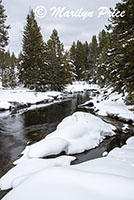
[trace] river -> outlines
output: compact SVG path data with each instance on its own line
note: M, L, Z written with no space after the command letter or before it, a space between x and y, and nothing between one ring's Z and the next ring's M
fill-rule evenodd
M74 95L72 98L66 99L50 105L50 106L38 108L33 110L30 110L21 114L11 114L8 116L0 118L0 177L6 173L13 165L13 161L17 159L20 155L20 154L27 144L31 144L40 140L44 138L48 134L55 130L57 125L61 122L62 119L78 110L77 106L89 100L90 93L88 90L87 92ZM134 135L134 129L131 125L129 132L123 133L121 130L123 123L116 121L106 117L101 118L106 122L114 124L118 128L116 136L111 137L107 138L96 148L74 156L78 159L72 164L74 164L100 157L102 157L103 152L112 150L114 147L119 146L119 147L125 144L126 139L133 135ZM0 191L0 200L5 193L5 192ZM88 112L90 110L85 110Z

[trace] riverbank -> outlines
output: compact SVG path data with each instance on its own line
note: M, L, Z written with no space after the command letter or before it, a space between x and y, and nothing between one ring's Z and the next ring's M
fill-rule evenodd
M25 88L21 88L19 87L14 89L5 89L1 87L0 90L0 116L5 115L7 115L13 112L20 110L32 108L30 109L37 109L35 108L46 106L56 101L65 99L69 97L75 93L83 92L87 90L95 90L93 89L99 90L99 87L96 85L90 85L85 82L74 82L73 84L69 85L65 88L63 92L52 91L42 92L36 92Z
M129 124L133 124L134 126L134 105L126 105L125 102L125 96L123 96L115 91L111 88L110 89L104 88L102 88L99 94L92 96L90 100L79 106L79 108L93 109L95 114L101 116L107 116L112 118L123 122Z
M86 91L92 91L90 92L94 94L93 95L91 94L90 100L79 106L79 108L83 108L90 109L94 110L94 113L101 116L108 116L115 119L131 124L134 124L134 105L129 106L125 104L125 95L124 97L116 92L111 88L107 89L108 88L101 88L97 85L93 84L87 84L87 83L83 81L84 82L74 82L71 84L66 86L66 88L61 92L53 91L41 92L37 92L27 89L23 88L7 89L0 88L0 116L9 115L7 114L13 113L13 114L19 111L26 111L30 109L35 109L41 107L47 106L58 101L62 101L63 100L71 97L75 94L78 93L82 93Z

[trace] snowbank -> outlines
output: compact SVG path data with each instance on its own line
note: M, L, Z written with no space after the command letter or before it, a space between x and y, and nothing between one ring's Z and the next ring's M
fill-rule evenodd
M67 85L67 88L66 86L65 91L69 93L82 92L86 90L98 90L99 92L100 89L98 85L94 84L88 84L87 82L83 81L77 82L79 81L76 81L71 84Z
M74 159L75 161L75 157L71 156L60 156L60 157L52 159L30 159L23 162L13 168L6 174L1 178L0 182L1 188L2 190L6 190L12 188L13 188L19 184L27 178L35 173L42 170L56 166L65 166L70 165L70 164Z
M90 90L94 89L98 91L99 91L99 87L96 85L90 84L92 85L90 85L83 81L84 82L73 82L73 83L68 85L63 92L63 93L56 91L38 92L33 91L25 88L15 88L14 90L10 89L8 89L0 88L0 111L3 111L13 109L17 107L18 109L22 108L23 110L26 106L26 108L32 105L33 108L40 107L42 107L37 104L41 104L39 103L43 104L41 105L52 102L55 100L64 99L65 95L67 98L69 95L70 94L66 95L64 94L66 93L70 93L72 94L76 92L82 92L86 90Z
M39 102L40 103L44 104L49 103L55 100L59 99L63 99L65 95L64 93L69 93L82 92L86 90L90 90L94 89L99 90L99 87L96 85L90 85L83 81L84 82L73 82L73 84L69 84L65 89L63 92L63 93L55 91L40 92L36 92L25 88L15 88L14 90L10 89L4 89L0 87L0 111L8 110L12 108L18 104L18 106L29 106L33 105L38 107Z
M97 102L95 105L97 110L98 109L99 109L98 114L101 115L108 115L115 116L121 119L132 120L134 121L134 113L130 111L126 105L125 104L121 96L120 96L115 93L109 96L111 97L107 100L105 100L97 104Z
M28 199L37 200L41 200L43 199L48 200L52 200L56 199L61 200L75 200L73 199L82 200L90 200L88 199L97 200L134 200L134 151L130 148L133 146L134 148L134 138L130 138L126 145L116 151L114 150L109 153L107 157L93 160L76 165L70 166L57 167L53 167L48 169L43 169L39 171L34 173L22 182L4 197L2 200L17 200L15 199L24 200L30 200ZM122 156L119 155L122 150Z
M106 123L99 118L91 114L82 112L76 112L71 116L67 117L58 125L56 130L50 134L44 139L30 146L27 146L25 150L22 152L23 156L18 160L13 163L16 164L26 159L31 158L45 157L45 156L58 154L64 151L67 154L71 154L80 153L93 148L99 145L100 142L107 136L111 136L116 134L112 131L116 129L115 127L111 125Z
M10 108L14 107L16 103L17 104L23 105L30 104L37 104L41 102L42 103L51 102L55 99L53 98L59 98L57 97L63 95L61 94L63 93L54 91L46 92L35 92L27 89L21 88L17 88L13 90L8 89L4 90L5 89L0 89L0 110L8 110Z
M134 112L133 112L129 110L129 106L125 105L124 101L122 96L116 92L109 94L110 91L109 90L107 94L100 93L102 94L96 96L91 98L93 99L89 101L82 105L80 106L85 106L87 109L87 105L93 103L94 105L95 111L99 114L97 115L108 116L113 117L123 121L126 122L130 121L130 120L134 122Z

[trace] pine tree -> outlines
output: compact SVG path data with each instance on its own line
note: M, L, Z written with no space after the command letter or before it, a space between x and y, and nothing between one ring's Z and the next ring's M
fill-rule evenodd
M78 77L76 70L76 45L74 41L69 51L70 60L72 67L72 71L74 79L74 81L78 80L77 76Z
M2 82L3 85L4 72L2 71L5 70L6 66L5 64L6 64L4 52L5 52L5 48L8 44L8 38L9 40L8 34L8 30L10 27L5 24L6 22L7 15L6 17L5 12L5 10L3 5L2 4L2 0L0 0L0 78Z
M90 82L96 83L96 66L98 54L98 44L96 36L95 35L92 37L92 41L89 45L89 54L88 58L89 68L89 76L88 74Z
M44 42L40 31L40 27L39 27L35 18L35 15L32 9L30 12L27 16L27 23L24 28L23 41L22 54L22 58L20 68L20 81L25 85L23 86L27 87L31 89L35 89L37 91L41 91L45 90L46 80L46 76L47 76L46 72L46 68L47 66L45 62L46 52L46 46Z
M58 32L54 29L50 37L50 38L47 43L47 69L48 77L47 82L50 87L51 90L56 90L61 91L67 83L68 83L72 80L70 78L68 78L72 76L70 70L71 67L67 59L67 54L64 53L64 49L63 45L60 41L58 34Z
M113 86L120 92L127 92L128 94L129 103L134 103L134 56L133 58L134 52L134 4L133 0L122 0L122 2L117 4L116 5L116 12L120 12L125 11L125 12L124 16L116 16L111 17L111 23L108 28L108 30L112 31L111 38L111 47L109 50L109 80L112 86Z
M63 75L65 76L61 78L64 80L64 85L71 83L69 84L71 84L74 79L74 76L72 72L73 70L73 66L70 60L69 52L67 51L66 50L63 56L62 62L62 66L64 66L65 72Z
M73 72L76 78L76 80L80 81L88 79L87 78L88 63L87 58L88 50L88 46L87 42L84 44L78 40L76 44L75 43L74 41L70 49L70 58L74 67L73 68Z
M9 40L8 33L8 29L11 27L6 25L5 24L7 16L4 14L5 10L3 5L2 4L2 0L0 0L0 52L5 50L5 48L8 44L8 38Z
M84 44L84 58L85 72L84 77L85 81L89 81L89 80L90 76L89 78L90 70L88 59L89 53L89 46L87 40Z
M17 85L17 80L16 65L16 58L14 54L14 52L11 56L9 51L4 53L5 66L7 66L3 69L3 73L2 86L6 88L12 88L12 89L16 87Z
M17 59L14 53L13 52L10 58L10 77L9 75L10 82L10 86L11 88L15 88L18 84L18 74L17 63Z
M96 76L97 82L100 86L105 87L103 86L107 84L108 70L108 65L107 61L108 57L108 50L110 46L110 34L104 30L102 30L99 34L99 36L98 41L99 39L98 46L98 54L96 70L97 74Z

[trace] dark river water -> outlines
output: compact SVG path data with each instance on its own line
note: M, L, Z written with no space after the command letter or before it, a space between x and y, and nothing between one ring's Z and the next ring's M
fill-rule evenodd
M77 107L78 105L83 103L88 100L89 100L90 92L86 92L84 93L78 94L69 99L63 100L65 101L58 102L46 107L40 108L34 110L30 110L21 114L12 114L6 117L0 117L0 177L6 173L12 166L13 161L17 159L24 148L28 143L33 143L38 141L44 138L48 134L55 130L57 125L60 123L63 118L70 115L74 112L78 110ZM96 148L80 154L76 155L77 159L74 164L100 157L102 157L103 152L112 150L114 147L119 146L119 147L125 144L126 139L133 135L134 135L134 127L130 126L130 129L124 133L121 130L123 123L115 121L105 117L103 120L114 125L118 128L117 135L112 137L107 138ZM0 200L5 193L6 192L0 191ZM90 110L83 110L89 112L89 111Z

